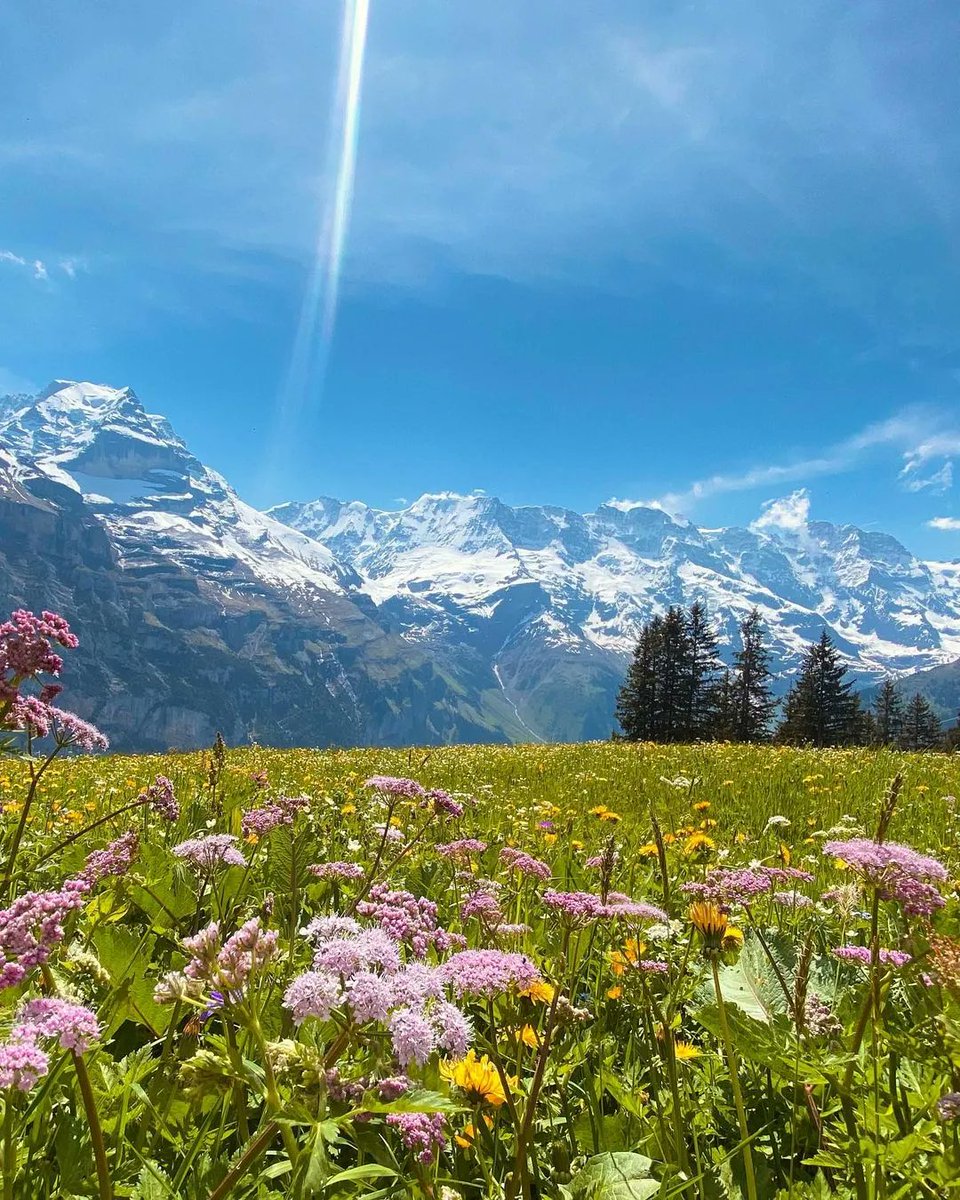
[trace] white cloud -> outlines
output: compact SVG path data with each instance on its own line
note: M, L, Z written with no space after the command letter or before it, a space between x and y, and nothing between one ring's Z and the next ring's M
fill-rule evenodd
M949 459L940 469L925 477L916 477L911 474L915 466L910 462L904 467L900 474L902 485L906 491L914 493L929 490L936 494L941 494L949 490L953 484L953 464Z
M798 533L806 529L810 510L810 498L806 489L798 489L787 496L767 501L763 503L761 516L751 523L751 530L777 529Z
M34 278L38 280L48 280L48 275L45 263L40 259L29 260L8 250L0 250L0 261L16 266L32 269Z
M930 519L927 523L928 527L936 530L954 532L960 532L960 518L942 516Z
M899 474L907 490L917 491L927 487L945 490L952 485L952 464L946 463L925 481L914 480L911 473L919 466L951 452L960 453L960 432L944 427L945 417L936 411L912 407L880 422L875 423L813 455L799 457L791 462L755 466L737 474L717 474L694 481L681 491L667 493L651 503L673 513L687 511L699 502L716 496L845 473L854 470L878 452L886 449L898 452L905 463Z

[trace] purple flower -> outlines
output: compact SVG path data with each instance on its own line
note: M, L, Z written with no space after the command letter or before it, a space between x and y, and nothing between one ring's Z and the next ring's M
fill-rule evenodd
M842 841L831 841L824 843L823 852L842 861L874 883L884 883L890 873L915 879L944 881L949 877L946 868L936 859L926 856L907 846L892 842L881 843L861 838Z
M772 898L774 903L781 907L795 909L809 909L813 907L813 900L801 893L794 891L783 891L774 893Z
M84 868L79 877L83 881L92 885L109 876L122 876L126 874L137 855L139 847L139 839L137 831L131 830L101 850L92 852L86 859Z
M455 859L466 859L475 854L482 854L487 848L487 843L474 838L467 838L436 845L435 851L443 857Z
M605 901L600 897L591 893L579 892L559 892L548 888L542 895L543 902L550 908L576 923L583 923L594 920L627 917L663 923L668 922L669 916L659 907L643 902L635 901L621 893L611 892Z
M548 864L512 847L504 847L500 852L500 860L506 864L509 868L523 875L544 880L549 879L552 874L552 870Z
M83 1053L100 1034L100 1027L96 1016L89 1008L57 998L38 998L27 1002L19 1012L14 1028L14 1035L31 1040L38 1038L56 1039L62 1049Z
M703 881L684 884L681 890L702 900L728 907L736 904L748 905L758 896L770 890L771 878L767 873L748 869L733 869L720 868L709 871Z
M342 938L361 932L361 927L357 921L350 917L336 915L315 917L303 928L302 933L314 944L336 938Z
M471 891L464 900L460 910L461 920L467 920L475 916L486 924L499 926L503 920L503 914L497 897L494 893L483 886L478 886L475 890Z
M858 963L865 966L870 966L872 959L870 947L849 945L834 948L832 952L839 959ZM912 961L911 955L901 951L880 948L878 952L879 963L899 968Z
M514 988L522 990L541 980L540 972L532 961L523 954L492 949L462 950L451 956L439 969L442 976L458 996L480 996L492 998Z
M382 794L398 796L414 799L424 799L427 794L423 786L413 780L405 778L379 775L375 775L365 781L364 787L376 790Z
M388 1026L395 1056L402 1067L407 1068L415 1063L423 1067L438 1044L438 1032L433 1024L421 1010L405 1007L396 1009L390 1018Z
M469 1019L459 1008L445 1000L440 999L430 1010L430 1014L439 1033L438 1040L439 1047L460 1059L465 1056L473 1040L473 1030Z
M141 792L138 798L141 802L150 804L154 812L172 823L179 819L180 813L180 806L175 796L173 784L167 776L157 774L154 782Z
M377 1085L377 1093L381 1101L388 1103L407 1093L412 1085L411 1079L404 1075L382 1078Z
M222 944L219 922L212 922L196 934L183 940L183 946L192 956L183 972L185 979L197 981L230 995L241 994L253 975L262 970L277 952L277 931L261 930L259 918L252 918Z
M68 649L75 649L79 643L63 616L44 610L39 618L31 611L21 609L13 612L8 620L0 624L0 677L7 676L5 688L15 690L20 681L45 673L57 675L63 667L62 657L52 651L51 642Z
M90 886L83 880L68 880L60 891L40 892L29 892L19 897L7 908L0 911L0 989L15 986L23 981L29 971L47 961L54 946L62 940L64 935L63 923L71 912L81 907Z
M360 971L376 966L388 973L395 973L400 968L400 959L396 941L387 933L379 929L366 929L351 935L345 935L319 940L316 945L313 963L314 969L326 971L334 975L348 978Z
M433 804L434 812L458 818L464 814L464 805L455 799L447 792L442 789L436 788L428 791L425 797Z
M8 1041L0 1044L0 1088L14 1087L23 1092L29 1091L49 1070L49 1059L45 1052L29 1037L19 1039L15 1036Z
M390 1113L386 1119L387 1124L398 1129L402 1142L407 1149L416 1152L417 1160L425 1165L433 1161L436 1149L445 1146L447 1139L445 1117L439 1113L412 1113Z
M343 879L362 879L366 872L360 864L342 861L332 861L324 863L312 864L308 869L311 874L319 878L328 879L332 878Z
M450 935L438 924L438 908L434 902L406 891L392 890L384 883L371 888L367 899L357 906L357 914L373 919L395 942L408 945L417 958L424 958L431 947L444 952L451 947Z
M105 735L94 725L82 719L72 712L49 706L48 710L54 722L54 734L58 743L64 746L75 747L87 751L106 750L109 746L109 742Z
M371 1021L385 1022L395 1002L394 990L391 978L368 971L358 971L347 984L347 998L356 1021L360 1023Z
M326 971L307 971L293 980L287 988L283 998L283 1005L292 1015L295 1024L300 1025L308 1018L313 1017L322 1020L328 1019L331 1013L342 1001L343 996L340 984L336 977Z
M229 834L210 834L203 837L188 839L175 846L172 851L175 856L189 862L201 872L211 872L218 867L237 866L246 866L246 859L236 846L237 838Z

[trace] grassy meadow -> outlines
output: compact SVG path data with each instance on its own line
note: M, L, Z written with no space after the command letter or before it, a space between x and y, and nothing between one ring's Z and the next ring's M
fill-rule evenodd
M85 880L81 901L64 906L38 975L0 992L9 1038L1 1049L3 1197L261 1198L306 1196L580 1200L938 1197L960 1192L960 950L957 895L960 756L856 750L816 751L733 745L693 747L600 743L583 745L334 751L243 749L191 754L54 758L37 784L8 892L59 895L66 879ZM97 1016L79 1045L48 1022L42 1071L16 1059L17 1025L37 994ZM8 847L39 760L0 759L0 795ZM913 848L880 875L862 846L845 861L825 842ZM20 952L0 926L6 960Z

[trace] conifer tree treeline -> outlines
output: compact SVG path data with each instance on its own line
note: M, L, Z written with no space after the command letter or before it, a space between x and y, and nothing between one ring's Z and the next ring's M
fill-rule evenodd
M717 639L704 604L696 600L687 611L672 606L664 616L656 616L643 627L617 705L617 715L626 739L665 742L686 742L726 739L758 742L767 738L774 705L770 685L769 655L763 643L762 621L756 609L741 624L741 646L731 668L724 668L717 651Z
M740 624L740 644L729 667L723 666L717 650L717 639L704 604L698 599L687 610L675 605L643 626L617 704L617 717L627 741L688 742L719 740L758 742L773 738L784 743L809 746L884 745L913 750L931 749L945 745L941 724L930 704L918 693L906 705L892 680L884 680L870 709L863 708L838 651L826 631L807 648L798 675L784 700L779 723L772 729L778 704L771 687L770 655L760 612L755 608Z

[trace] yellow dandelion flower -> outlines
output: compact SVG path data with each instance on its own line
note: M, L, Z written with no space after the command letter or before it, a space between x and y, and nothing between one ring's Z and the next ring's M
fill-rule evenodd
M462 1091L469 1102L488 1104L498 1108L506 1102L507 1095L499 1074L493 1062L485 1055L478 1058L472 1048L465 1058L454 1062L441 1064L441 1075ZM506 1076L506 1082L512 1091L517 1085L517 1078Z
M599 815L599 820L606 822L617 823L621 821L621 815L615 812L609 810Z
M540 1003L549 1004L553 1002L555 996L556 990L552 984L541 980L533 983L528 987L520 991L519 995Z
M689 919L708 947L714 949L720 948L728 927L728 918L721 910L711 903L705 902L697 902L690 907L689 914Z
M351 815L357 811L355 804L350 803L342 805L340 810L343 815Z
M716 842L706 834L701 832L697 832L690 835L686 840L684 844L684 853L687 855L699 854L704 855L708 854L716 848Z
M572 849L577 850L582 850L584 847L584 842L577 840L572 840L570 844Z
M674 1051L676 1060L680 1062L692 1061L700 1056L701 1052L699 1048L692 1044L681 1040L674 1041Z
M658 853L658 848L655 842L651 842L640 846L637 852L638 855L644 857L655 857Z
M546 832L544 835L544 842L548 845L552 845L556 843L558 834L550 832Z
M535 1029L530 1025L526 1023L519 1031L519 1040L525 1045L536 1050L540 1045L540 1039Z
M693 805L694 810L698 812L706 812L711 806L711 801L699 801Z
M623 994L623 988L619 984L608 989L606 993L607 998L613 1000L617 1000L621 998Z

